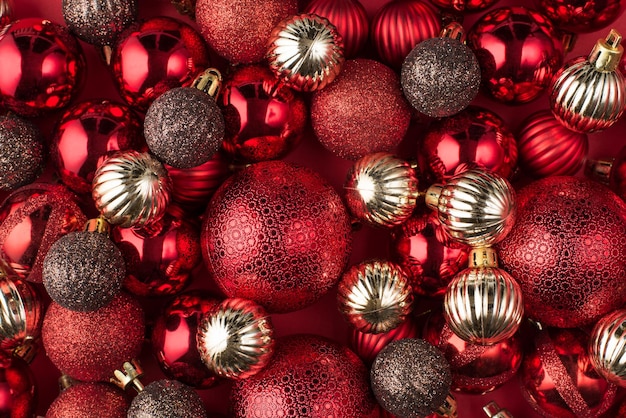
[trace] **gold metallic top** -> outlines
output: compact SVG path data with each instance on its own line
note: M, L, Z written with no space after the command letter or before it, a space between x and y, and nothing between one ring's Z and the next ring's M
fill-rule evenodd
M75 385L76 381L72 378L69 376L64 374L58 379L58 383L60 391L62 392L67 389Z
M463 26L459 22L453 21L442 28L440 33L440 37L444 38L448 38L455 39L462 43L465 43L465 34Z
M469 255L469 266L467 266L471 268L490 267L498 267L498 259L496 251L490 247L478 247L476 248L472 248Z
M489 418L513 418L513 415L509 411L505 409L501 409L494 400L483 407L483 410Z
M192 87L202 91L214 98L218 95L220 90L223 79L221 73L217 69L213 68L208 68L202 73L198 75L192 83Z
M143 370L135 359L130 361L123 364L123 371L117 370L113 371L114 377L110 379L110 382L125 390L129 385L133 385L133 386L137 392L143 391L144 387L139 379L143 374Z
M595 67L597 71L604 72L610 72L615 71L620 62L623 52L623 48L620 43L622 38L620 34L615 29L611 29L606 39L598 39L587 60Z
M458 416L457 406L457 402L453 395L449 394L444 402L434 413L436 416L444 418L457 418Z
M87 232L95 232L99 233L104 234L109 237L110 233L110 225L103 216L99 216L99 217L88 220L85 224L83 230Z

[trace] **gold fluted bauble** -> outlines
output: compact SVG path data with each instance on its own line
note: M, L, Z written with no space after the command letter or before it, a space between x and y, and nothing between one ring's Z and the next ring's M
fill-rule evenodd
M621 309L612 312L600 319L594 327L590 338L589 347L589 356L592 364L598 373L611 382L626 388L626 309Z

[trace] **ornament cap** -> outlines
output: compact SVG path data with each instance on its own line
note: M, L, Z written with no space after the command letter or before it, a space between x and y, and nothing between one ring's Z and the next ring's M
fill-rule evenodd
M425 200L426 206L432 210L438 210L439 198L443 189L443 185L439 184L432 184L427 190L425 196Z
M213 68L208 68L203 72L196 77L192 85L192 87L204 92L215 99L219 93L222 83L223 79L221 73L217 69Z
M94 232L104 234L109 237L111 228L110 225L103 216L98 216L100 217L90 219L86 222L83 230L87 232Z
M105 45L100 49L100 53L102 58L108 67L109 65L110 67L112 59L113 51L113 50L111 45Z
M589 55L588 60L599 72L610 72L615 71L619 64L623 53L623 47L620 45L622 37L615 29L611 29L609 33L605 39L599 39Z
M455 39L462 43L465 43L465 32L463 27L460 23L456 21L452 21L442 28L440 33L440 37L444 38L448 38Z
M439 417L446 418L458 418L457 404L456 400L452 394L448 394L443 404L435 411L435 415Z
M613 165L616 159L612 158L609 158L607 159L588 159L585 163L585 167L584 172L587 177L604 184L609 184Z
M38 347L33 337L27 336L22 344L15 348L13 352L13 356L21 358L27 364L31 364L38 352Z
M75 385L76 381L71 377L68 375L64 374L58 379L58 383L60 391L62 392L71 387Z
M1 21L3 25L5 22L6 24L5 19L7 22L11 20L13 16L13 7L12 0L0 0L0 23Z
M124 371L116 370L114 372L114 377L109 381L124 390L130 385L132 385L138 393L144 390L144 386L139 379L143 374L143 370L136 359L129 362L125 362L122 367Z
M492 401L483 407L483 410L489 418L513 418L513 415L509 411L505 409L501 409L495 401Z
M479 248L474 248L470 251L469 260L469 268L487 267L498 268L498 259L496 251L490 247L477 247Z
M176 9L180 14L189 16L190 18L195 19L195 9L196 1L192 0L171 0L171 2Z

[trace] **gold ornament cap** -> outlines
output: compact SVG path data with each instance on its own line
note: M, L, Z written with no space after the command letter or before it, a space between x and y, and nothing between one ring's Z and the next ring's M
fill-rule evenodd
M124 362L122 367L123 371L119 370L114 370L114 377L109 381L124 390L130 385L138 392L144 391L144 386L139 379L143 374L143 370L138 361L133 359L129 362Z
M472 248L469 255L469 263L468 267L471 268L489 267L494 268L498 268L498 259L496 251L490 247L480 247L476 248Z
M444 402L434 413L435 416L445 418L457 418L458 416L457 406L457 402L453 395L449 394Z
M597 41L588 58L589 63L594 66L597 71L604 72L612 72L616 70L623 54L623 48L621 44L622 35L614 29L611 29L606 39L600 39Z
M442 28L440 35L441 38L448 38L455 39L461 43L465 43L465 32L463 27L460 23L456 21L452 21Z
M104 234L109 237L111 228L109 224L104 217L100 216L99 217L87 220L83 229L86 232L94 232Z
M191 87L199 90L204 92L213 98L216 98L219 93L222 84L223 78L221 74L218 69L212 68L208 68L203 72L196 77L193 82Z
M500 408L498 404L493 400L483 407L483 410L487 416L487 417L492 418L513 418L513 416L508 410Z

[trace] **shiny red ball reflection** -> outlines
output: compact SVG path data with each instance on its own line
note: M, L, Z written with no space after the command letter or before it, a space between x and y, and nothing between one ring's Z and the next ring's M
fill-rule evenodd
M565 31L577 33L585 33L592 32L606 27L615 21L624 12L625 0L535 0L534 2L538 10L546 15L559 28Z
M33 418L36 408L36 400L35 379L27 364L19 358L13 357L10 363L0 368L0 416L14 418Z
M610 186L622 200L626 201L626 147L623 147L618 154L615 159L613 165L611 169L610 178Z

